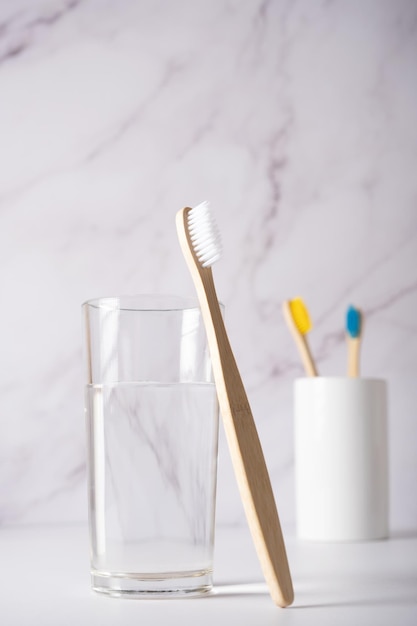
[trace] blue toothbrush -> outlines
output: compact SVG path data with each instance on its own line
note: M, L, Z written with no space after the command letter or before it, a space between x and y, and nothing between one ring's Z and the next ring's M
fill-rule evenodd
M361 311L353 306L350 306L347 311L346 316L346 326L348 355L348 377L359 377L359 356L362 333L363 320Z

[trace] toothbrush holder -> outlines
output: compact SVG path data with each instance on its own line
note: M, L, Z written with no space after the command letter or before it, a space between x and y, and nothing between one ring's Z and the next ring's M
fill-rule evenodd
M357 378L316 377L299 379L294 382L295 442L295 478L297 534L300 539L327 542L361 541L387 538L388 534L388 466L387 431L387 386L384 380Z

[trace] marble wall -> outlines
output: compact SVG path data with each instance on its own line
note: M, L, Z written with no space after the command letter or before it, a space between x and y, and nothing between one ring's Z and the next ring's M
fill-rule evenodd
M191 294L194 289L177 242L174 217L178 208L210 199L223 238L224 254L214 269L219 296L226 306L228 330L256 418L284 525L294 522L292 382L303 371L281 313L282 300L299 294L307 301L314 324L310 342L321 374L343 375L346 368L344 313L350 302L363 308L366 316L362 363L363 375L387 378L389 384L391 521L393 530L417 529L417 119L417 3L413 0L216 0L152 0L2 0L0 7L0 426L0 524L84 520L86 516L85 459L80 303L95 296L145 292ZM244 519L224 441L221 433L217 522L238 525Z

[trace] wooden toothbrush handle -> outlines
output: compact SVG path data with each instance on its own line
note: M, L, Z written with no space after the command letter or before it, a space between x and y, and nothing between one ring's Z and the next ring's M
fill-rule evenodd
M277 509L271 484L260 441L247 397L227 335L214 286L211 269L207 268L200 273L203 286L196 285L206 329L219 403L228 444L239 489L249 526L261 566L272 598L277 605L283 607L292 603L294 597L291 577Z
M317 370L313 359L311 353L306 337L300 333L296 332L294 336L300 355L305 370L306 376L313 377L317 376Z
M353 338L348 336L347 347L348 345L348 377L359 377L359 364L360 342L360 337Z

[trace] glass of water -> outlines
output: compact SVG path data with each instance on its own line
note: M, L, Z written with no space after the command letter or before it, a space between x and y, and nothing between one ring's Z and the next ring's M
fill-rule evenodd
M96 591L118 596L167 597L205 594L212 588L212 573L218 441L218 408L204 326L200 310L195 300L170 296L128 296L96 299L83 304L85 335L86 379L85 400L88 446L89 511L92 587Z

